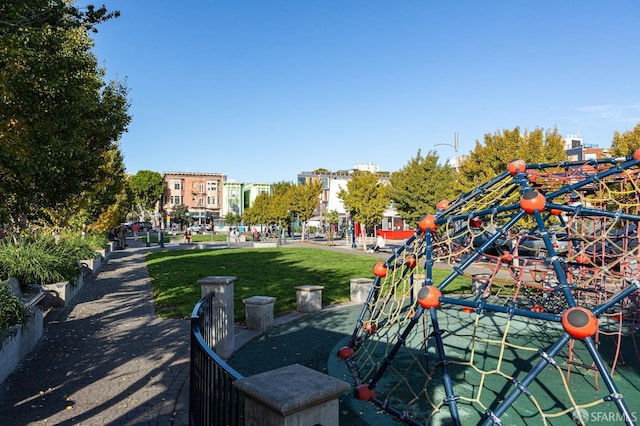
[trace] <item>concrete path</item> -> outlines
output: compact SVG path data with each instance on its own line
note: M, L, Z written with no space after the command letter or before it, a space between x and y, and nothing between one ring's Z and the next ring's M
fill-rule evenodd
M45 320L44 336L29 356L2 384L0 391L0 424L5 425L188 425L189 325L189 320L160 319L156 317L144 256L146 249L142 244L131 241L130 248L114 252L97 277L88 280L71 303L63 309L50 311Z

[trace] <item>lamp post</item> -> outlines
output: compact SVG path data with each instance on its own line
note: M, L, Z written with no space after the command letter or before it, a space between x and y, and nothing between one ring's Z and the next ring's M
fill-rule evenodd
M455 166L454 167L456 170L458 167L458 150L459 146L458 139L458 134L456 131L454 134L454 144L444 143L437 143L433 145L436 146L440 146L444 145L448 146L453 147L455 152L454 161Z

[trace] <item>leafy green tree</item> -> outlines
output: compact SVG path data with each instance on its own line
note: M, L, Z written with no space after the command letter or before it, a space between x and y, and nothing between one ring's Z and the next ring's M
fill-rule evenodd
M253 203L251 207L245 210L244 215L244 219L245 223L250 224L269 224L269 215L268 213L270 200L270 195L266 193L262 193L257 196Z
M339 219L339 214L337 210L330 210L325 213L325 223L327 226L327 240L329 245L333 245L334 233L334 229L333 225L338 225Z
M615 157L631 155L638 149L640 149L640 124L637 124L632 130L622 133L615 131L610 151L610 154Z
M30 0L26 1L6 1L2 3L0 30L0 179L3 183L0 189L2 215L8 218L14 229L22 226L30 219L50 220L53 212L81 208L85 194L91 194L102 178L101 168L106 154L117 147L117 142L129 123L127 88L119 82L104 83L104 70L98 68L96 58L91 51L93 44L87 30L94 30L94 24L110 17L104 9L88 8L86 12L81 12L63 0Z
M225 224L231 226L235 226L240 224L242 220L242 217L232 212L229 212L225 217Z
M462 161L457 171L457 177L456 188L459 193L468 191L475 187L504 172L508 163L519 158L530 164L535 163L558 162L566 158L563 139L556 129L546 132L541 129L536 129L531 132L525 131L523 134L518 126L512 130L505 130L501 133L485 134L483 143L477 141L474 150Z
M435 151L428 152L424 157L419 149L417 153L401 170L392 173L390 178L391 188L391 198L394 206L402 217L413 227L417 226L419 220L426 214L434 211L437 203L444 199L452 199L455 195L454 188L455 170L448 165L438 164L439 157Z
M302 222L302 241L304 241L306 231L307 221L311 219L320 202L319 197L322 191L322 181L315 181L307 184L298 184L297 186L291 187L291 202L290 211L296 214Z
M166 187L164 180L161 174L157 172L148 170L141 170L129 178L129 185L140 214L139 214L142 218L147 213L155 210L156 204L160 198Z
M390 201L390 186L383 182L374 174L369 172L356 170L347 184L347 190L341 189L338 194L338 198L342 200L346 208L350 213L352 220L368 227L371 227L381 220L386 209L389 205ZM366 251L366 243L364 248Z
M171 213L171 221L180 225L181 227L189 223L189 210L187 206L183 204L173 206Z

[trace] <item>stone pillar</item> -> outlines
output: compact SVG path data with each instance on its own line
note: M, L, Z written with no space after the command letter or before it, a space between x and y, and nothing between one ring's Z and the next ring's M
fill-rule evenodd
M234 287L237 277L229 276L208 276L197 281L201 288L201 298L212 293L214 294L211 301L219 310L216 314L215 338L215 351L222 359L228 359L233 353L235 348L234 317Z
M234 386L244 394L244 416L245 424L252 425L289 426L310 425L339 425L339 396L351 387L343 381L298 364L287 366L234 381Z
M252 330L263 331L273 326L274 320L274 304L277 299L276 297L262 296L254 296L242 300L245 305L245 313L247 329Z
M354 278L350 280L350 301L357 303L365 303L373 285L374 280L369 278Z
M314 313L322 310L322 294L323 286L313 285L303 285L295 287L297 300L297 311L301 313Z

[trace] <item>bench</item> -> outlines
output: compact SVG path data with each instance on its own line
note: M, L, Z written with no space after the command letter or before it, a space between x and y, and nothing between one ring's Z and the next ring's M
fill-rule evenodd
M36 306L39 303L45 298L46 294L41 287L35 287L39 290L37 292L33 292L26 295L22 293L19 281L15 277L11 277L6 282L10 286L13 295L22 300L24 304L30 307Z

